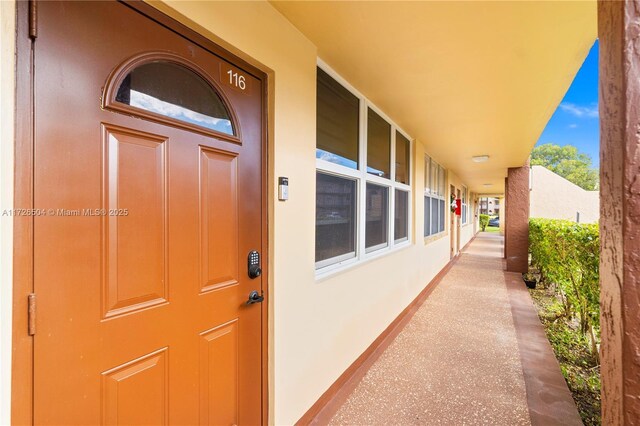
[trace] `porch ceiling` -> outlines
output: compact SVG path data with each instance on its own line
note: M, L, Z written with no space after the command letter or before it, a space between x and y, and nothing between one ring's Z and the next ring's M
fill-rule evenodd
M470 185L472 191L480 193L503 193L507 167L522 166L547 122L564 95L597 36L596 1L538 2L498 1L444 2L400 1L270 1L273 5L318 47L320 57L379 107L412 136L423 143L428 153ZM485 154L491 157L485 164L472 163L471 156Z

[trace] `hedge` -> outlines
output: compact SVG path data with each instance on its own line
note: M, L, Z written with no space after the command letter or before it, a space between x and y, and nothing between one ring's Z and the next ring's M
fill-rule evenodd
M599 229L598 224L578 224L570 221L532 218L529 222L529 246L533 267L539 271L541 282L545 285L553 284L562 299L566 314L579 319L581 332L585 335L590 332L590 337L595 341L595 335L599 334Z
M482 230L483 231L485 231L489 221L489 215L485 214L480 214L479 217L479 223Z

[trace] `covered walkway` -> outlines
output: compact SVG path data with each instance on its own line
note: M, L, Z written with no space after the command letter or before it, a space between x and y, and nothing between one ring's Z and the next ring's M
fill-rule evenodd
M577 411L537 317L533 306L519 274L504 272L502 253L503 237L481 232L460 256L403 330L375 362L339 408L331 420L330 424L489 424L496 425L561 424L566 425L581 424Z

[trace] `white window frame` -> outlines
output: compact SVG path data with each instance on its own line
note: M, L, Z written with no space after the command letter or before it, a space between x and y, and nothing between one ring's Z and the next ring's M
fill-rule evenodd
M424 158L425 166L425 172L424 177L425 183L425 187L423 199L423 210L424 208L424 198L429 197L431 200L430 205L431 211L429 212L430 220L430 227L433 219L431 216L432 209L431 204L434 200L440 200L444 201L444 210L442 214L444 217L444 225L443 229L432 234L431 229L428 235L425 235L425 230L423 230L423 236L425 241L429 241L447 233L447 212L449 208L449 204L447 200L447 188L448 184L447 179L447 172L445 168L431 157L429 154L425 154ZM437 168L436 179L437 183L434 185L432 181L432 177L434 173L434 164ZM438 211L439 215L437 221L439 229L440 220L441 220L439 206ZM426 165L428 161L429 163L428 174ZM423 217L426 216L426 210L425 212ZM427 180L430 182L427 186ZM433 186L437 186L434 190Z
M341 177L355 179L357 188L356 217L356 252L354 256L350 253L315 263L316 279L324 278L344 270L409 246L412 244L412 218L413 210L412 185L413 157L409 155L408 173L410 185L396 182L396 131L403 135L409 142L409 153L413 152L413 139L382 111L345 80L323 61L318 58L316 65L359 99L359 111L358 170L316 158L316 172L328 173ZM376 176L367 172L367 124L369 108L390 124L390 179ZM389 188L387 210L388 214L387 237L387 244L365 248L366 222L366 186L368 182ZM408 192L407 221L407 238L395 240L394 230L395 224L395 188ZM349 259L341 259L348 255Z
M316 176L318 171L328 175L332 175L338 177L353 180L356 182L356 223L359 219L359 208L358 204L360 197L361 188L359 184L359 178L356 173L347 173L355 169L333 163L328 163L336 168L328 169L316 169ZM355 247L354 252L345 253L332 258L323 260L315 263L317 269L323 268L334 265L348 265L355 262L357 256L359 233L358 227L356 225L355 240Z

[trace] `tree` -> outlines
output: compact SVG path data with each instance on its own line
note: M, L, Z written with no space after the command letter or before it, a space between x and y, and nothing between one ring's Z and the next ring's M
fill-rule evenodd
M599 176L598 169L593 168L591 157L587 154L579 152L575 146L569 145L561 146L549 143L535 147L531 154L531 165L539 165L543 166L586 190L592 191L599 189Z

